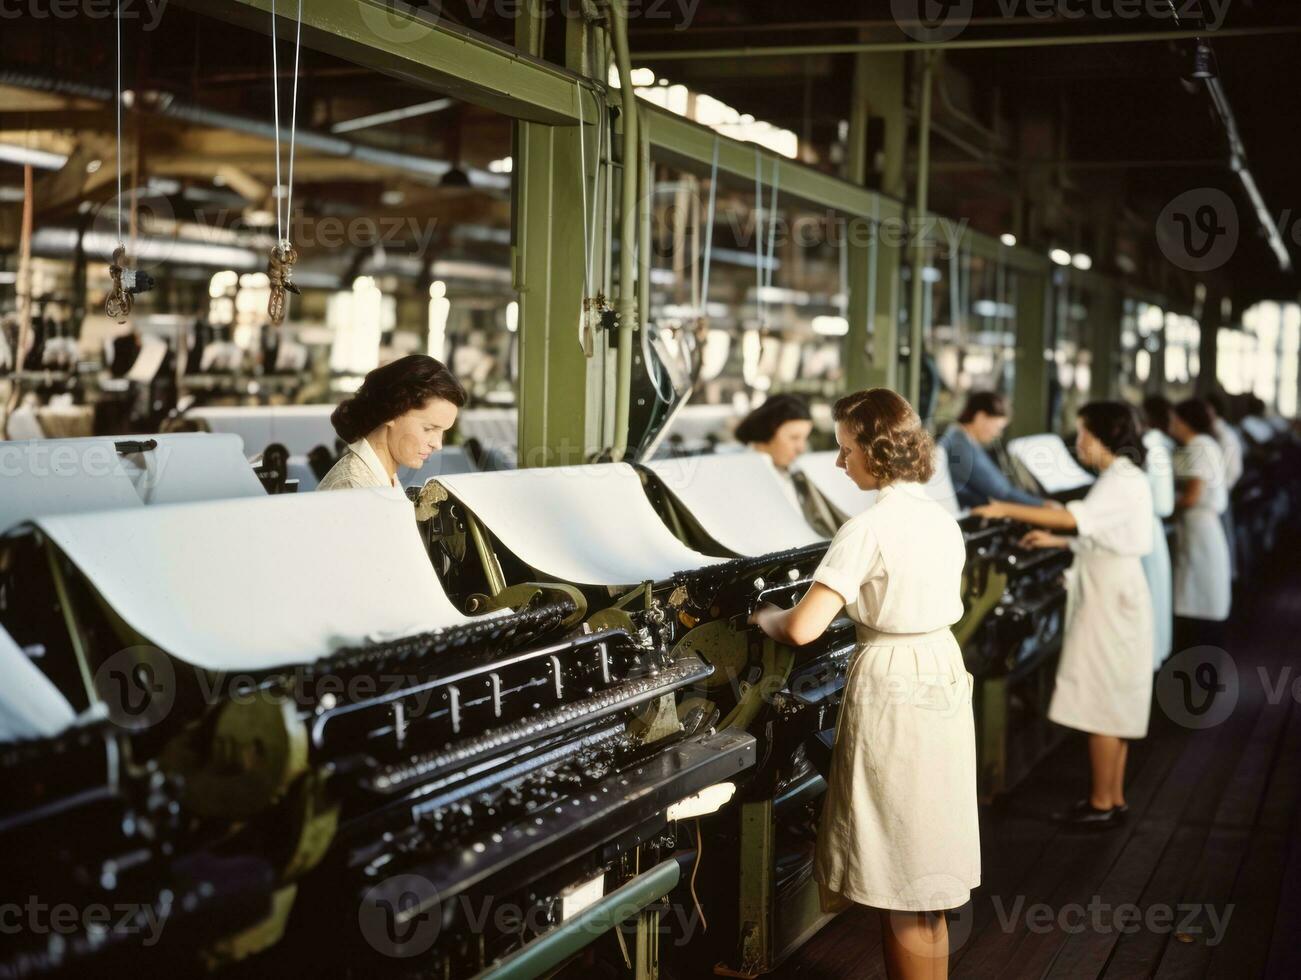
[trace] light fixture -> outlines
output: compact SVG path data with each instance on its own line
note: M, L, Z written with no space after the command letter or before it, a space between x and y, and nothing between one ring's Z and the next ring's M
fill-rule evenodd
M442 177L440 181L440 186L450 188L465 188L471 186L470 180L468 174L462 169L456 166L452 166Z
M811 326L814 333L824 336L834 337L847 335L849 331L849 324L846 318L840 316L820 315L812 318Z
M1017 244L1017 240L1016 236L1010 233L1004 233L1000 236L1000 240L1003 245L1007 247L1013 247Z
M99 159L91 159L86 165L86 174L94 174L99 171L102 165L102 161Z
M67 160L67 155L29 148L12 144L0 143L0 162L5 162L21 165L28 165L40 169L57 170L62 168Z
M384 190L380 196L380 203L387 207L392 207L400 205L405 201L405 194L400 190Z
M1071 264L1077 269L1083 271L1087 271L1091 269L1092 265L1091 257L1083 253L1078 253L1071 257Z
M1052 261L1056 264L1063 266L1067 266L1071 265L1072 259L1071 254L1064 249L1058 248L1054 248L1049 253Z

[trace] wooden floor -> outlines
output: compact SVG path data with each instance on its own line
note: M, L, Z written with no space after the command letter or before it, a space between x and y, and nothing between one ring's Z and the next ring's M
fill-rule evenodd
M1150 737L1132 745L1127 783L1130 820L1121 829L1091 833L1064 829L1044 817L1085 794L1087 770L1084 739L1073 735L1003 802L982 812L983 882L970 904L951 918L951 977L1080 978L1301 977L1301 703L1301 563L1290 558L1291 568L1277 568L1271 584L1240 600L1225 645L1237 664L1239 691L1236 707L1222 723L1201 731L1182 726L1154 703ZM839 917L787 961L776 976L814 980L883 976L877 915L860 907Z

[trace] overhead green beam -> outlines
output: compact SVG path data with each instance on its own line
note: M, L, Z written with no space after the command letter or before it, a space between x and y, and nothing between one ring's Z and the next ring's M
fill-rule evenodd
M578 113L575 74L399 2L392 6L380 0L310 0L303 4L302 39L304 46L522 120L562 125L574 125ZM271 0L177 0L197 12L265 33L271 22ZM297 5L293 0L279 0L277 28L281 37L293 38Z
M998 50L1010 49L1191 41L1200 36L1191 29L1118 33L1044 35L927 42L909 40L905 41L759 46L706 49L670 49L631 52L636 63L696 60L732 60L740 58L789 58L844 54L939 51ZM1213 39L1299 33L1301 26L1288 24L1270 26L1230 28L1223 27L1203 35Z
M644 101L640 103L642 123L648 127L652 147L656 158L675 165L709 169L716 139L719 145L719 172L753 183L755 173L755 145L720 136L710 129ZM873 203L877 202L879 219L898 219L903 212L898 202L765 149L760 149L765 184L771 180L772 161L776 160L780 171L779 184L782 201L794 198L816 205L834 208L848 214L866 216L873 214Z

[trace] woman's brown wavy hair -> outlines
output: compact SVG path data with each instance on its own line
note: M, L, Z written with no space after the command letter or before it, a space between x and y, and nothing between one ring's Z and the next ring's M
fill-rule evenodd
M881 485L897 482L927 482L934 474L934 441L923 426L917 413L905 398L888 388L873 388L842 397L833 405L833 419L838 423L843 423L864 451L868 470Z

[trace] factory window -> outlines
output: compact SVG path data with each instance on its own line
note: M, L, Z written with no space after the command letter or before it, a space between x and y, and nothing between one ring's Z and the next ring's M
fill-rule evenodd
M948 247L930 264L924 276L927 284L923 298L924 330L929 336L927 348L934 358L940 384L931 412L940 422L956 417L968 392L990 389L1011 396L1014 382L1017 303L1017 274L1000 259L973 254L967 249Z
M1167 313L1165 317L1165 352L1164 371L1167 394L1172 398L1191 396L1199 372L1201 328L1197 320L1187 315Z
M1265 301L1244 311L1241 329L1222 329L1217 338L1217 375L1220 382L1230 394L1253 393L1283 415L1295 414L1297 404L1298 358L1301 354L1301 306Z
M738 111L729 105L702 93L694 92L683 84L672 84L665 78L657 79L650 68L640 68L632 70L631 79L638 97L713 129L723 135L739 141L756 143L790 159L798 158L799 140L795 133ZM617 67L611 66L609 73L609 84L615 88L620 87Z
M1160 358L1164 331L1164 314L1160 307L1148 302L1126 297L1122 314L1118 392L1122 399L1135 403L1139 403L1146 394L1159 391L1163 377Z

